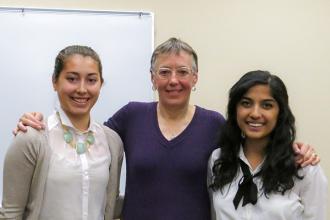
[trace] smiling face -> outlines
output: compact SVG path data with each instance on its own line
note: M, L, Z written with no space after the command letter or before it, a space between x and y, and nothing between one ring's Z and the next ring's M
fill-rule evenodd
M272 96L270 90L269 85L255 85L248 90L243 96L237 105L237 123L239 127L246 137L246 140L263 141L268 141L269 136L275 127L278 119L279 111L279 106L276 100Z
M189 102L190 95L192 87L197 83L198 77L197 72L194 72L192 68L192 55L189 54L183 51L178 52L180 53L175 53L163 54L159 55L155 63L155 70L151 75L154 88L158 89L159 99L159 103L165 107L183 107L188 106ZM165 74L168 76L164 78L165 70L170 72ZM187 71L183 74L183 70Z
M63 68L59 74L58 78L53 79L53 86L55 91L57 91L60 103L62 108L67 115L70 119L83 118L89 118L90 111L93 106L96 102L98 98L102 84L101 80L101 76L99 70L99 63L89 56L84 56L77 54L73 54L75 55L71 55L65 59Z

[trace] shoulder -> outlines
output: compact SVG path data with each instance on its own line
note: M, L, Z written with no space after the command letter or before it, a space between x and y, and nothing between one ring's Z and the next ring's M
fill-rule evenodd
M219 121L223 121L224 122L225 120L223 116L223 115L216 111L203 108L204 107L196 106L196 110L201 114L199 115L203 115L204 117L208 117Z
M132 114L136 115L135 114L140 112L144 112L149 109L153 109L153 107L157 104L154 102L129 102L129 103L125 105L114 114L115 115L119 115L123 114L128 115Z
M153 108L156 104L156 102L130 102L125 106L127 109L134 110L143 110Z
M293 190L297 192L297 194L302 194L309 193L313 191L314 191L315 194L322 191L327 191L328 183L327 179L320 165L319 164L315 166L310 165L306 167L299 169L298 172L299 176L303 178L302 179L298 178L295 178L295 185L293 189Z
M310 184L316 181L327 185L327 179L322 168L319 164L318 164L314 166L310 165L299 170L299 175L302 175L303 177L302 181L308 183L306 184Z
M207 123L210 125L220 126L224 125L225 121L225 118L218 112L213 110L209 110L201 107L200 106L196 106L197 119L198 117L202 122Z
M10 155L16 155L20 153L22 153L27 156L30 156L34 158L41 152L43 152L47 144L47 139L45 133L45 131L40 131L33 129L35 128L28 127L26 132L19 132L14 138L8 150L7 154Z
M39 131L33 128L29 127L27 127L27 132L20 132L14 137L13 142L13 143L25 146L26 145L36 146L38 144L46 140L46 138L45 131Z

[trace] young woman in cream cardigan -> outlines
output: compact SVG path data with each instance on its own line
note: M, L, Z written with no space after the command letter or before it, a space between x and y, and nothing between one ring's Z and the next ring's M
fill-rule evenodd
M98 98L103 82L101 62L98 55L92 48L84 46L69 46L60 51L56 58L54 71L52 79L54 89L57 93L60 105L55 109L54 113L47 118L46 129L41 132L29 127L27 133L20 132L13 140L5 157L4 172L3 178L4 182L2 207L0 209L0 219L50 220L54 219L69 220L79 219L110 220L120 213L120 204L118 204L118 191L120 171L123 153L122 141L116 132L92 120L90 112Z

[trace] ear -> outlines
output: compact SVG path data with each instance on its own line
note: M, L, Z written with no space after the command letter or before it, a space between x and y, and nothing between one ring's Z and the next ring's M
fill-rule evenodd
M157 88L156 87L156 82L155 75L151 72L150 71L151 80L153 87Z
M54 91L57 91L57 82L53 79L52 78L52 83Z
M197 72L193 74L193 86L195 86L198 81L198 72Z

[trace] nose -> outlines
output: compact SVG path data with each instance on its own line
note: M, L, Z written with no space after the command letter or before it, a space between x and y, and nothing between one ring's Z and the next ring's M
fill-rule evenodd
M251 110L250 116L251 118L256 119L260 117L261 115L261 110L259 106L255 105Z
M84 80L81 80L77 89L77 92L81 94L88 92L87 91L86 86Z
M178 77L177 79L176 71L172 71L170 77L169 78L169 82L172 84L174 84L178 82Z

